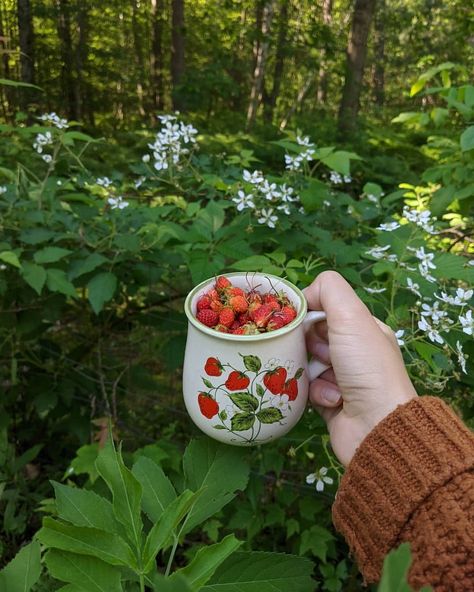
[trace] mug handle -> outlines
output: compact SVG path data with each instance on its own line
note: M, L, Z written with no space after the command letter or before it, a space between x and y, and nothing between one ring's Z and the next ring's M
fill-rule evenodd
M331 367L329 365L325 364L314 358L311 358L308 365L308 373L309 381L311 382L319 376L326 370ZM326 320L326 313L322 311L309 311L306 315L303 321L303 325L304 333L306 334L314 323L324 320Z

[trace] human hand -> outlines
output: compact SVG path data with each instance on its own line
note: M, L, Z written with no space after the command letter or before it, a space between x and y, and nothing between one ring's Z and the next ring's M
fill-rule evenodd
M327 271L320 274L304 291L309 310L324 310L328 321L315 323L307 333L307 346L310 353L322 361L332 366L310 384L310 401L326 421L330 436L332 448L342 464L347 466L361 442L378 423L399 405L407 402L418 395L408 376L396 338L390 327L374 317L342 276L334 271Z

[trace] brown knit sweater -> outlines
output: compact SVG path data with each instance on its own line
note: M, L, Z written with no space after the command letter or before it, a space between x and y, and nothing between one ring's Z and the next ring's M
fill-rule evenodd
M461 592L474 591L474 436L442 400L432 397L420 397L400 406L380 423L365 439L356 452L344 476L333 507L333 520L336 527L345 537L367 582L379 580L384 557L391 549L406 541L410 542L413 560L408 582L417 590L424 585L430 584L436 592Z

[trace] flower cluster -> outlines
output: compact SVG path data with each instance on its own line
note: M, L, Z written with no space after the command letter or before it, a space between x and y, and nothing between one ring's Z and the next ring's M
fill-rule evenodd
M125 201L122 196L118 196L116 197L112 197L108 198L107 202L111 207L111 209L117 209L121 210L129 206L129 202Z
M434 259L434 253L429 253L425 252L424 247L420 247L416 249L411 247L407 247L408 250L414 253L419 262L418 267L421 276L425 279L431 283L435 283L436 279L430 274L430 269L436 269L436 266L433 261Z
M69 124L67 120L58 116L55 112L50 112L52 113L47 113L40 116L39 119L42 121L53 125L59 129L65 129L69 127Z
M293 156L286 154L285 157L285 161L286 169L290 171L299 171L301 168L304 162L309 162L313 159L315 152L314 147L314 143L310 142L310 140L308 136L303 137L297 136L296 141L298 145L307 148L295 156Z
M52 161L52 157L49 153L44 153L45 146L46 147L53 144L53 138L51 132L47 131L44 134L39 132L36 136L34 144L33 142L33 147L36 152L41 155L42 159L48 164Z
M350 183L352 182L352 177L349 175L342 175L340 174L336 171L330 171L329 179L331 183L335 184Z
M113 181L111 180L106 176L104 177L100 177L96 179L96 184L106 189L113 184Z
M410 222L415 224L421 228L429 234L435 234L435 227L430 223L436 219L431 217L431 212L428 210L419 211L414 209L410 210L406 205L403 210L403 217Z
M197 130L191 125L186 125L175 116L171 115L166 115L162 116L158 116L162 124L160 131L157 134L154 142L147 145L152 151L154 161L152 166L158 171L167 170L172 165L177 166L181 163L182 157L190 153L189 147L196 142ZM150 154L145 154L142 159L146 163L150 162L151 158Z

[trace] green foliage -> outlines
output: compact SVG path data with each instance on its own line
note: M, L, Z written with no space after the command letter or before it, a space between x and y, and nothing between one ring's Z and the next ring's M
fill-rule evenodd
M0 589L10 592L29 592L39 579L41 571L40 556L40 546L38 542L33 541L21 549L15 557L4 569L0 571Z
M408 571L411 564L411 555L409 543L403 543L398 548L391 551L386 557L384 561L382 575L378 588L378 592L412 592L412 589L407 582ZM428 586L424 586L419 592L429 592L433 589Z

